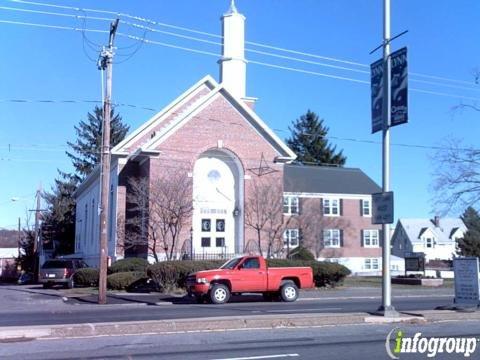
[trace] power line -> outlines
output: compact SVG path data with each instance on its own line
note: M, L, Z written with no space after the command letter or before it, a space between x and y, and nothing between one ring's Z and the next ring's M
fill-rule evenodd
M180 34L168 31L158 30L151 27L145 26L125 21L122 22L132 27L144 30L143 39L138 39L140 46L124 60L118 63L125 62L138 52L145 39L146 32L148 31L199 42L221 46L222 44L217 41L212 41L203 39L196 37ZM327 67L339 70L349 71L364 74L370 74L371 71L335 65L288 56L252 49L246 48L245 51L261 55L309 64L319 66ZM86 19L108 21L114 20L110 18L83 16L53 12L49 12L0 6L0 9L15 11L21 11L56 16L71 17L69 18L83 19L84 28L85 30ZM480 91L480 89L475 87L474 83L468 84L474 87L468 87L442 83L431 81L414 79L410 79L410 81L437 86L441 86L453 88L470 91ZM83 41L91 42L86 37L84 31L82 31ZM93 62L97 61L90 57L84 48L85 55ZM433 77L438 80L447 78ZM279 50L286 50L281 48L275 48ZM410 73L410 75L417 74L415 73ZM85 12L82 8L80 11ZM427 77L432 78L432 75ZM96 51L99 49L92 49Z
M83 8L36 2L21 0L5 0L10 2L26 4L30 5L48 7L66 9L76 11L100 13L114 15L118 17L123 17L157 26L161 26L197 34L221 39L222 36L190 28L159 22L149 19L118 12L103 10ZM246 41L245 43L255 46L309 57L352 65L356 66L369 68L369 65L357 62L314 54L285 48L261 43ZM475 86L471 82L444 77L424 74L414 72L410 72L411 75L431 79L457 83L466 85ZM190 38L187 36L174 33L170 33L169 35ZM245 49L248 51L263 53L267 56L267 53L251 49ZM197 38L196 40L209 43L216 43ZM141 27L141 25L129 23L127 22L128 25ZM104 20L104 18L97 17L92 19ZM349 69L349 71L356 71L353 69ZM275 56L273 53L268 56ZM302 61L300 58L295 61ZM283 55L275 55L280 57ZM357 70L361 72L365 70ZM168 34L168 32L163 33Z
M321 73L313 71L278 65L253 60L249 60L250 63L268 67L312 75L324 77L370 85L369 81L346 77ZM182 50L205 55L218 57L219 54L207 51L194 49L188 47L170 44L168 43L144 39L131 35L123 33L118 33L118 36L126 37L133 40L142 41L148 44L150 44ZM474 101L480 101L480 98L455 94L419 89L410 87L409 90L416 92L447 97L449 97ZM65 30L82 31L82 29L71 27L52 25L34 23L0 20L0 23L6 23L11 24L31 26L51 28ZM83 31L106 33L106 31L93 29L83 29ZM116 104L116 106L126 106L135 107L128 104ZM153 108L143 108L148 110L155 111Z
M67 104L91 103L102 103L102 100L66 100L44 99L0 99L0 103L44 103ZM115 102L111 104L115 107L126 107L142 109L142 110L157 111L156 109L149 107L140 106L132 104L122 103Z

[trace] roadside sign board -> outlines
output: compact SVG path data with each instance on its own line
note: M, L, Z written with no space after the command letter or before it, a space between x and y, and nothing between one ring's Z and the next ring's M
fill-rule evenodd
M394 196L392 191L388 192L376 193L372 194L372 224L392 224L394 216Z
M405 47L391 54L391 126L399 125L408 122L408 77L407 54L407 48Z
M406 256L405 259L405 271L424 271L425 269L425 261L424 254L422 253L416 253L415 255L413 254L410 256Z
M408 73L407 48L405 47L394 52L390 55L391 67L391 103L390 126L396 126L408 122ZM384 65L383 58L371 64L371 100L372 122L372 133L382 130L384 126L385 119L383 119L383 83Z
M453 262L455 289L455 299L454 301L456 305L463 305L478 306L480 297L479 288L479 259L476 257L467 257L465 258L454 258Z

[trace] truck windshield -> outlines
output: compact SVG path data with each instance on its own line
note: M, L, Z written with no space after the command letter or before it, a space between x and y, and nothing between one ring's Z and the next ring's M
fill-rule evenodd
M223 269L232 269L240 262L242 258L240 257L238 258L234 258L228 261L219 268Z

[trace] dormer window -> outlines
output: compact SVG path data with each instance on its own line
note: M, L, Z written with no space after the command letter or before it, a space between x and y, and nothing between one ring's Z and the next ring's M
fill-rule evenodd
M425 248L433 248L434 246L434 239L430 237L429 238L425 238L424 241Z

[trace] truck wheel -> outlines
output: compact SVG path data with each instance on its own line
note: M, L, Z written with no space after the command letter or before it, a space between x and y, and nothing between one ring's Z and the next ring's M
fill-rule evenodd
M209 294L211 302L215 304L222 304L227 303L230 297L230 292L227 286L223 284L214 284L210 290Z
M282 300L286 302L291 302L295 301L298 297L298 288L293 281L286 281L282 283L280 290L280 295Z

